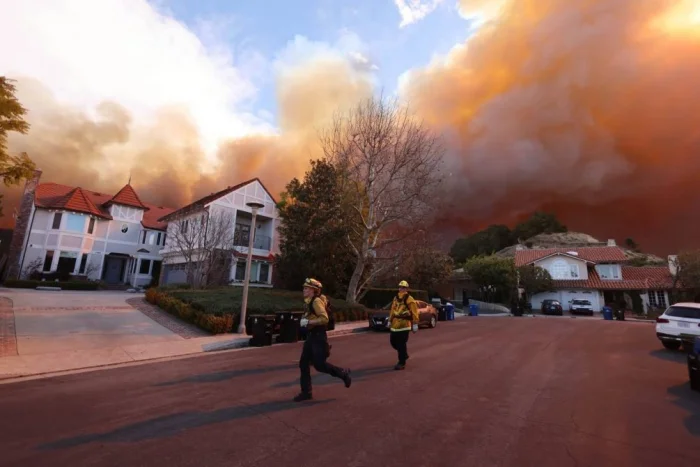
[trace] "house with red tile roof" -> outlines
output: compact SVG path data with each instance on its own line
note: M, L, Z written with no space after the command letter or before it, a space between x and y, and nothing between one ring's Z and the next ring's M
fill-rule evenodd
M639 293L645 310L650 306L664 308L669 305L669 291L675 286L671 266L657 266L635 267L626 265L627 257L622 249L617 246L614 240L609 240L607 246L539 249L528 249L520 244L515 252L515 266L537 266L547 270L554 280L555 290L534 295L531 299L533 310L539 310L543 300L550 299L558 300L566 311L573 299L585 299L591 302L595 311L600 311L606 303L629 302L631 292ZM630 309L632 304L626 303Z
M165 245L167 224L160 219L173 212L172 208L147 203L141 199L131 184L127 184L116 193L104 193L77 187L52 183L40 183L41 172L37 171L34 178L26 183L14 234L10 255L10 277L26 277L32 269L48 275L53 273L92 280L100 280L113 285L145 286L159 276L162 260L159 250Z
M253 242L249 282L251 287L272 287L274 254L279 253L279 236L277 231L280 221L275 199L257 177L210 194L158 219L161 222L168 223L167 241L161 252L164 262L161 284L188 283L188 269L190 274L204 270L197 265L209 260L206 251L212 247L202 245L209 232L222 230L220 224L223 220L230 234L224 236L227 244L215 248L226 271L219 273L218 281L232 285L242 285L245 278L249 241ZM251 202L262 206L256 210L254 225Z

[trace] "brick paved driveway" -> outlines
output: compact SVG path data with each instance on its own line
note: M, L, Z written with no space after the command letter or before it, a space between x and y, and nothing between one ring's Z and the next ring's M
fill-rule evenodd
M423 330L409 340L409 369L400 373L390 370L395 361L386 333L334 338L332 362L353 367L356 380L350 390L328 377L314 375L316 402L298 405L288 402L297 390L299 343L9 384L0 384L0 429L3 441L2 459L7 465L194 466L384 466L463 466L628 467L671 465L675 467L700 466L700 394L690 392L682 355L661 349L651 324L592 320L477 317L439 324L435 330Z

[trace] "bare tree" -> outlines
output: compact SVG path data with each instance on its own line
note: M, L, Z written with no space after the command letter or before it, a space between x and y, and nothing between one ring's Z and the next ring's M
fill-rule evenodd
M37 258L31 262L27 264L22 273L22 279L31 279L33 275L40 274L43 266L44 262L43 258Z
M376 275L394 265L393 256L384 257L379 253L389 245L404 240L419 230L432 206L439 180L438 171L444 152L439 140L424 124L413 117L407 108L402 106L395 100L386 102L381 98L367 100L345 114L339 114L321 139L324 155L342 172L344 186L353 215L353 234L347 238L357 259L345 300L355 303L364 286L370 283Z
M187 278L187 283L194 287L204 287L215 284L228 283L233 250L235 224L233 214L227 212L214 210L205 210L198 216L192 216L180 218L170 223L168 234L168 243L175 256L183 257ZM172 254L165 258L166 264L172 258Z

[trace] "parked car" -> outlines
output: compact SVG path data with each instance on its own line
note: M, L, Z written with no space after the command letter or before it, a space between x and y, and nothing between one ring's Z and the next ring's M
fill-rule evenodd
M677 303L666 309L663 314L658 317L656 321L656 333L657 337L666 349L678 350L685 341L689 343L697 336L700 336L700 303Z
M424 327L435 328L438 320L438 310L433 306L423 301L416 300L419 316L419 326ZM388 317L390 312L391 304L390 303L381 309L371 313L369 319L369 328L380 331L389 329Z
M541 308L541 313L544 315L549 315L547 314L562 316L563 314L563 308L561 304L558 300L548 299L542 301Z
M593 308L592 304L589 300L583 299L575 299L570 302L570 312L573 316L573 314L585 314L591 316L593 315Z

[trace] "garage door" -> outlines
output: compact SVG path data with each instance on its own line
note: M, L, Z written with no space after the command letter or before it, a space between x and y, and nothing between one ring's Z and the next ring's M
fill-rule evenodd
M187 282L187 274L185 270L177 265L166 265L163 272L164 276L163 283L167 285L174 284L183 284Z

